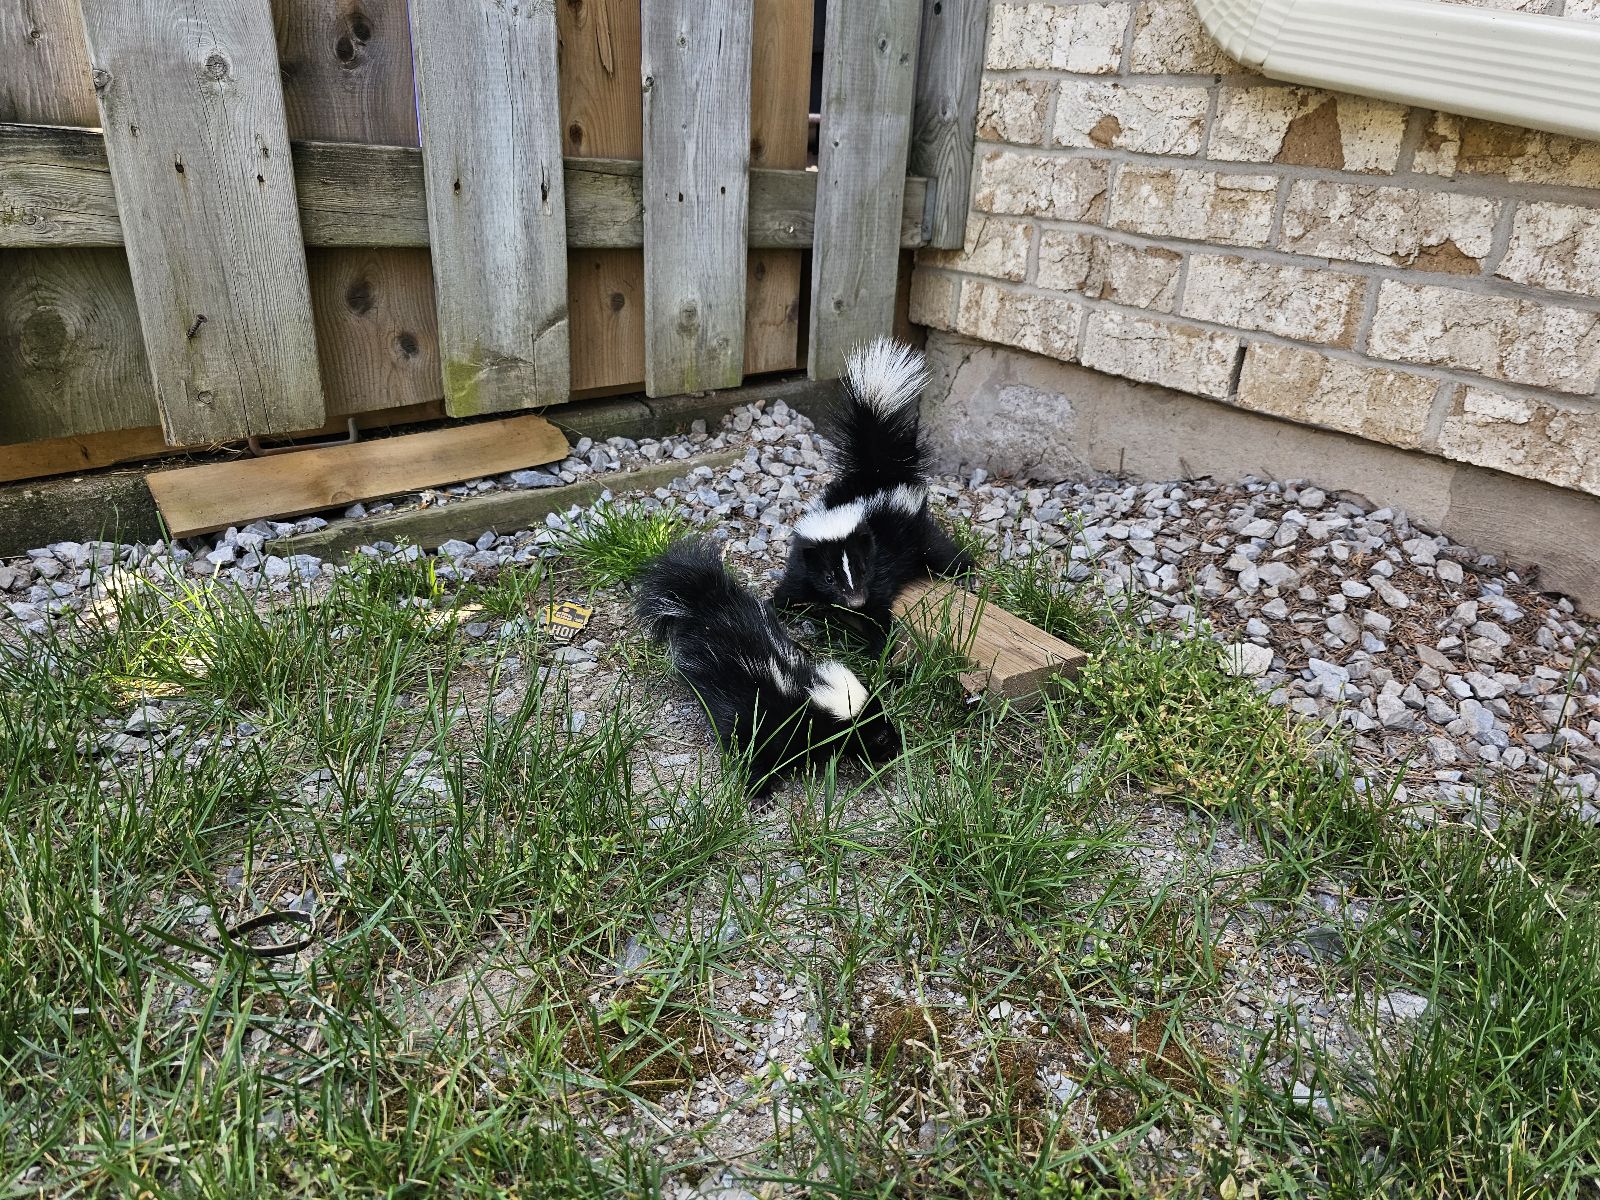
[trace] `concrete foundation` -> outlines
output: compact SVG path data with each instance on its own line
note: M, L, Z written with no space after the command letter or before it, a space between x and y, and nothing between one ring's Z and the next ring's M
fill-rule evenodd
M1051 481L1120 474L1145 481L1209 477L1232 482L1248 476L1310 480L1327 490L1352 494L1373 505L1400 508L1418 525L1532 571L1543 589L1568 594L1589 613L1600 613L1600 501L1583 494L1338 433L1268 417L1158 386L1141 384L1033 354L930 330L926 346L934 378L924 399L924 418L943 468L982 466L995 473Z

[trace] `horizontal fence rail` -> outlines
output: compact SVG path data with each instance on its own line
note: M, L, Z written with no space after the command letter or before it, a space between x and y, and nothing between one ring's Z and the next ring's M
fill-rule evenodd
M93 130L0 123L0 248L118 247L125 244L101 134ZM308 247L429 247L430 241L421 152L417 148L309 141L291 143L302 233ZM567 245L574 249L637 249L645 246L642 165L638 160L566 158L565 163ZM753 249L809 249L814 242L817 184L816 171L756 169L750 171L747 246ZM925 218L929 189L928 180L909 175L905 181L898 245L911 250L926 244Z

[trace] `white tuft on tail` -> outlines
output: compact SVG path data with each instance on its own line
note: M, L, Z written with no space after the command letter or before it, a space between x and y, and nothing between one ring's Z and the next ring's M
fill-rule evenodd
M845 379L855 395L881 415L892 414L916 399L929 380L923 356L913 348L884 337L858 347L848 357L844 371Z
M819 680L810 690L810 701L839 720L850 720L858 716L867 703L868 693L854 673L837 661L829 660L819 663L817 668Z
M865 516L866 506L861 500L835 507L815 509L801 517L794 528L796 534L812 542L824 542L841 540L853 534Z

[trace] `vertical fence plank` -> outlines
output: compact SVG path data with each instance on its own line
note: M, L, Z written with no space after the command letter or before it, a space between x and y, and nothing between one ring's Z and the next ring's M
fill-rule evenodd
M751 9L749 0L644 0L642 54L645 150L643 169L646 288L646 392L653 397L738 385L743 376L750 119Z
M124 249L0 250L0 444L155 425L159 419ZM100 123L77 0L11 0L0 9L0 120L91 127Z
M139 328L139 318L124 253L120 248L90 249L13 250L0 253L0 444L145 427L157 424L159 417Z
M435 401L442 395L432 269L427 249L312 249L306 251L322 379L329 415L347 415ZM321 0L272 0L289 133L291 138L409 146L418 145L410 33L405 0L362 0L358 6Z
M641 95L641 0L583 0L558 4L563 144L565 154L572 157L643 158ZM573 250L568 257L573 389L618 390L640 385L644 378L644 262L640 250Z
M813 0L755 0L753 22L750 166L758 168L803 169L807 166ZM745 375L792 369L799 364L799 322L804 254L801 250L749 250L746 291Z
M864 339L891 332L920 14L920 0L830 0L827 7L808 371L812 378L836 378L852 345Z
M564 180L560 137L555 17L552 3L505 4L490 0L412 0L412 23L445 400L450 415L463 416L563 401L570 393Z
M265 8L217 0L82 0L82 9L107 148L145 343L166 436L174 445L315 428L324 420L305 264L272 27Z
M0 115L0 119L44 124L90 127L100 124L76 0L8 0L0 6Z
M988 0L924 0L909 167L910 173L928 178L931 189L930 246L957 249L964 243L988 7Z

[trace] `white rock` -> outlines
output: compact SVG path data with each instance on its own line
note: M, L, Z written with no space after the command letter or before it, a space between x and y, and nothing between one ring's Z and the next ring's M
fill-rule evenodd
M1255 678L1263 676L1271 667L1274 655L1271 649L1251 643L1245 642L1230 645L1224 648L1224 670L1230 675L1238 677Z

